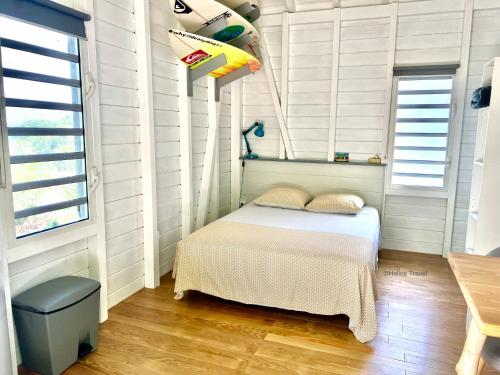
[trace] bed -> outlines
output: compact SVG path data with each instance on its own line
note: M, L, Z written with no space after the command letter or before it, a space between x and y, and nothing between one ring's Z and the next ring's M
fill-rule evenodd
M349 318L349 328L360 342L368 342L376 336L377 328L375 305L375 274L380 234L379 213L374 207L365 207L357 215L328 214L259 206L251 203L193 233L178 244L173 276L176 280L174 290L177 299L181 299L185 291L195 290L229 300L245 303L325 315L346 314Z

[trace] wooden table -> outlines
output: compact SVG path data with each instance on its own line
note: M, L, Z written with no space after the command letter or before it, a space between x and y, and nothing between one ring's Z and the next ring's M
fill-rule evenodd
M459 254L451 254L448 259L449 262L473 317L468 332L462 355L456 367L457 375L477 375L482 350L487 336L500 337L500 258Z

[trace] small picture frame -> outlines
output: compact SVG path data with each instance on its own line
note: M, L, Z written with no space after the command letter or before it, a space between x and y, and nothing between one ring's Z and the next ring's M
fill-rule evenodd
M343 152L335 152L335 159L334 157L335 162L349 162L349 153Z

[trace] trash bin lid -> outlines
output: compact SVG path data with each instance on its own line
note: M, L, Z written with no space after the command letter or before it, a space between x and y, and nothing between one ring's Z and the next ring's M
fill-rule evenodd
M20 309L42 314L48 314L62 310L84 299L100 289L100 283L94 280L86 278L73 276L65 276L48 281L32 288L20 294L12 299L13 306Z

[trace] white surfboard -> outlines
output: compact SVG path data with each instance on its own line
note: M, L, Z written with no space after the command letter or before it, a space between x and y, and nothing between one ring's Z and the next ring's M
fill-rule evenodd
M235 9L243 5L248 2L251 6L259 6L258 1L256 0L217 0L221 3L232 9Z
M248 21L252 23L256 21L260 16L259 4L257 0L216 0L225 5L229 8L234 10L238 13ZM247 4L248 6L243 7Z
M225 43L229 42L241 36L248 35L251 48L258 48L259 33L251 23L234 11L226 6L214 0L170 0L171 7L180 23L188 33L195 33L221 19L225 19L227 24L226 28L208 37L212 39Z

